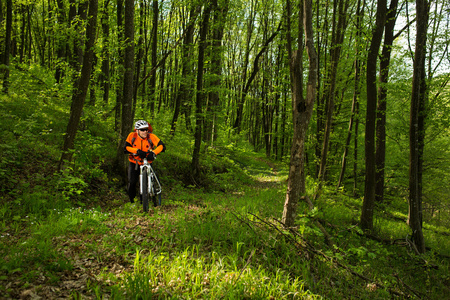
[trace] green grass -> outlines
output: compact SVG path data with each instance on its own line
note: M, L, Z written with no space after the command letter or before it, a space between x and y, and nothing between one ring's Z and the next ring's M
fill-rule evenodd
M222 135L213 147L205 147L201 161L202 175L193 183L190 173L190 156L193 147L192 138L182 127L172 139L168 137L171 114L162 112L152 124L157 134L164 139L168 149L155 163L163 186L163 205L144 214L140 206L126 202L125 190L110 164L115 154L114 123L112 118L97 120L107 108L87 107L85 111L85 129L78 133L73 162L63 174L56 169L69 110L67 88L55 90L51 79L47 78L37 66L25 72L12 72L11 96L1 95L0 128L3 132L0 142L0 258L0 293L3 298L19 298L27 292L44 298L181 299L376 299L421 297L432 299L443 299L449 294L450 278L449 271L450 233L444 222L424 222L424 231L427 244L431 249L423 256L416 256L405 238L411 233L406 223L407 209L404 198L390 195L390 203L376 208L374 225L379 242L364 236L358 226L362 199L334 192L334 188L325 188L311 212L304 203L299 203L296 227L291 232L281 228L279 221L283 211L288 173L287 164L272 161L257 153L238 136L231 140ZM327 244L318 221L332 238L332 245ZM315 191L316 182L308 177L308 193ZM25 82L30 88L25 89L18 82ZM35 76L44 78L36 83Z

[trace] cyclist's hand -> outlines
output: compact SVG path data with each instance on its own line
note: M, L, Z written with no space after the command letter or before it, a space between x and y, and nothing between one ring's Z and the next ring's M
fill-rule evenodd
M149 151L147 157L148 159L152 161L155 160L156 156L156 155L153 151Z
M139 149L137 151L137 155L142 159L144 159L146 157L147 153Z

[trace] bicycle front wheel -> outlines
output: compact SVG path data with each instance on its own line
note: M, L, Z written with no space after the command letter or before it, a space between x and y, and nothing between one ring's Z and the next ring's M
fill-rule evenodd
M144 212L148 212L149 208L149 199L148 186L148 182L147 169L144 169L142 172L142 183L141 181L142 187L142 200L143 208Z

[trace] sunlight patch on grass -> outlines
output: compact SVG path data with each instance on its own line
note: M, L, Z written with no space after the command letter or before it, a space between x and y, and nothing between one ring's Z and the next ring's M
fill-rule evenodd
M192 246L173 256L167 253L156 253L150 252L148 256L143 257L137 252L134 264L134 272L126 275L122 288L116 287L113 298L119 299L122 295L131 298L139 298L164 297L168 295L172 297L205 298L212 299L227 298L286 299L296 298L301 299L317 299L314 295L304 290L302 281L297 278L292 280L283 270L277 270L275 274L270 274L262 266L254 266L251 262L254 252L244 253L242 257L236 257L224 256L213 251L205 256L199 255L198 247Z

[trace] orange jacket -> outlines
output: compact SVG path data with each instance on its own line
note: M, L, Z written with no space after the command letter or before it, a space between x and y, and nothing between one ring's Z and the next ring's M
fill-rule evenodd
M166 148L163 142L153 133L149 133L147 138L143 139L134 131L129 134L125 142L124 152L129 154L129 161L133 163L137 163L142 166L143 160L139 156L135 155L139 149L145 152L152 151L157 155L162 152L164 152Z

